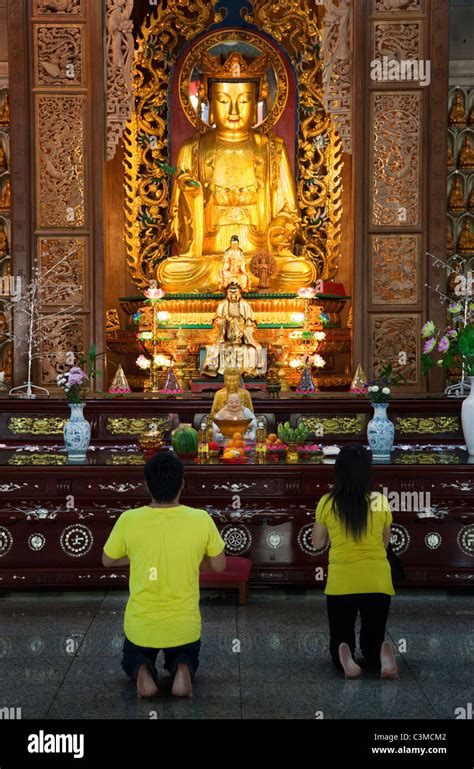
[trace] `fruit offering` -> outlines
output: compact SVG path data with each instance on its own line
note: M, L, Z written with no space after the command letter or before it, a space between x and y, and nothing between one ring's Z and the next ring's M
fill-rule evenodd
M231 440L229 440L223 452L222 459L227 460L234 460L234 461L245 458L245 442L242 438L242 433L236 432Z
M305 441L309 434L309 430L305 424L301 422L299 424L296 428L292 428L288 421L283 424L278 425L278 436L283 443L301 443Z
M176 454L181 457L193 457L197 456L198 450L198 434L196 430L191 427L180 426L174 432L172 438L172 445Z
M277 434L273 434L268 435L266 440L267 452L273 453L271 452L283 451L287 448L286 444L281 441Z

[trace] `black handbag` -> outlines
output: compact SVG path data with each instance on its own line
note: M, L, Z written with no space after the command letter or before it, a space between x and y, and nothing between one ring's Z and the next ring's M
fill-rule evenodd
M392 581L395 583L405 580L406 577L403 563L401 559L393 550L391 543L388 544L387 551L387 558L389 562L391 570L392 577Z

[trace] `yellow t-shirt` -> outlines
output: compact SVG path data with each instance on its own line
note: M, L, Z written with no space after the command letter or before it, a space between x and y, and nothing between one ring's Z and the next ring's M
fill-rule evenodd
M224 543L213 520L205 510L180 505L168 508L155 508L148 506L126 511L120 515L104 547L104 551L110 558L117 559L127 556L130 561L129 597L124 618L124 629L126 637L132 642L142 647L163 648L178 646L197 641L201 634L201 618L199 608L199 568L205 554L213 558L223 551Z
M346 533L344 525L334 514L332 502L328 500L328 494L324 495L319 502L316 511L316 522L327 527L330 541L328 576L325 593L329 595L338 595L368 593L383 593L391 595L395 594L392 582L391 571L383 541L383 530L392 523L392 515L387 498L379 492L373 492L369 503L368 526L366 532L359 541L354 540L350 534Z

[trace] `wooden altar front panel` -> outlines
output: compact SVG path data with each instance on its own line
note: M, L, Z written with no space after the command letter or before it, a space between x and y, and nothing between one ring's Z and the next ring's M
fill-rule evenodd
M55 467L0 467L0 587L15 588L55 586L127 586L127 569L105 570L101 565L102 548L114 523L123 510L145 504L148 499L141 466L113 464L96 466L94 457L88 467L59 466ZM293 584L322 587L327 575L327 551L315 552L311 544L311 533L317 501L329 489L333 479L333 469L330 465L299 464L295 465L190 465L186 468L183 502L209 511L221 531L228 554L248 556L253 561L252 584ZM443 465L441 473L439 466L378 465L374 469L374 487L400 493L415 491L431 494L429 518L412 511L394 513L393 531L395 547L402 557L407 575L406 585L447 586L468 586L473 584L474 530L474 485L470 466Z

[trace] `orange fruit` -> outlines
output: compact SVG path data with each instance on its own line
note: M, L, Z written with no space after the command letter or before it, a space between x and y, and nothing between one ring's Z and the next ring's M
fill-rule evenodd
M269 442L273 443L278 441L278 436L275 434L270 434L267 439Z
M240 449L245 447L245 442L242 440L236 440L235 443L235 447Z
M240 440L242 438L242 434L240 432L236 432L235 434L234 432L233 439L236 440Z

